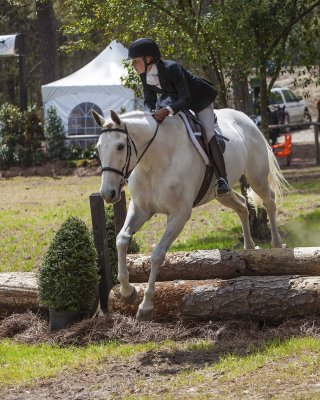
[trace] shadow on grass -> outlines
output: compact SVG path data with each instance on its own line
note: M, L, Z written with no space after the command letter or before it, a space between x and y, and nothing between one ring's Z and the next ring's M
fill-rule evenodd
M214 365L223 369L239 361L238 373L241 375L241 359L246 364L251 365L250 356L260 356L261 360L260 365L262 365L264 356L272 358L277 356L278 353L283 354L283 358L297 352L301 346L298 339L306 340L305 349L307 354L309 346L313 347L315 343L308 343L312 338L319 343L317 336L319 332L319 320L303 319L290 319L276 326L268 325L250 321L230 321L223 323L213 323L213 328L216 324L218 328L216 338L211 337L207 340L197 342L185 349L167 349L151 350L142 354L138 357L142 367L147 367L157 366L157 372L161 375L171 375L192 370ZM320 344L316 345L319 349Z
M295 219L281 226L280 229L285 242L290 247L316 247L320 245L320 208L306 214L301 214Z
M222 231L220 230L209 235L205 235L204 237L191 237L187 240L180 243L175 243L171 246L169 251L173 252L176 251L191 251L195 250L226 249L239 249L243 248L243 243L241 226Z
M316 247L320 246L320 208L318 208L309 213L301 213L298 217L279 227L283 240L288 247ZM228 249L239 250L243 249L243 240L241 226L225 230L221 230L205 236L203 237L191 237L187 240L180 243L174 243L170 248L169 252L181 251L185 251L219 249ZM262 248L270 248L271 244L268 242L261 242L257 240L254 243Z

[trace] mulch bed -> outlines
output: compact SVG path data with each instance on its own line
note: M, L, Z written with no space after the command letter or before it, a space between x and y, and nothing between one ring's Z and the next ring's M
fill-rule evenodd
M93 343L99 343L112 340L116 340L125 343L132 343L162 342L168 340L177 342L182 341L203 339L227 344L229 351L231 351L230 344L234 341L240 349L241 343L256 342L257 344L275 338L285 339L290 337L311 336L320 337L320 319L309 318L301 319L289 319L277 325L269 325L247 320L225 321L211 321L204 323L197 323L180 320L168 322L164 321L138 322L133 318L114 313L81 321L65 329L57 331L49 331L48 322L44 316L30 312L19 314L13 314L0 321L0 338L12 338L18 342L32 344L46 343L63 346L74 345L83 346Z

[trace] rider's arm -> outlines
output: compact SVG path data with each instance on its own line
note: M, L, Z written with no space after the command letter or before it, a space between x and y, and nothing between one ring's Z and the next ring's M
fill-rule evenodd
M168 72L170 76L170 80L174 86L177 92L178 98L169 105L175 114L179 111L189 109L191 102L191 96L187 79L181 66L177 63L172 63L169 68Z

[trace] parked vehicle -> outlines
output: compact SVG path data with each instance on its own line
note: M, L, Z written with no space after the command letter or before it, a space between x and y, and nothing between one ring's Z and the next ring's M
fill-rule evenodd
M312 121L311 115L308 109L307 105L305 101L301 96L297 96L289 89L285 87L273 87L271 90L271 95L269 99L269 105L278 105L284 108L284 123L289 123L293 124L300 123L307 123Z
M278 87L276 86L271 89L271 93L268 99L268 119L269 125L286 124L291 124L308 123L312 121L311 115L308 109L307 103L305 101L301 96L297 96L289 89L285 87ZM255 113L251 117L259 127L261 123L259 93L257 89L253 101L253 106ZM278 132L274 132L274 136L278 135L282 133L279 129ZM275 143L276 137L270 138L272 143ZM303 127L308 129L308 126Z

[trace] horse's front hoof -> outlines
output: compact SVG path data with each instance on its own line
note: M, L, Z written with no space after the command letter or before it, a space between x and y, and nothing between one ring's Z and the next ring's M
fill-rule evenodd
M125 304L135 304L137 297L137 291L135 287L133 287L133 289L132 293L128 296L127 297L121 296L122 300Z
M136 316L136 320L139 321L151 321L153 318L153 308L151 308L144 310L139 307Z

